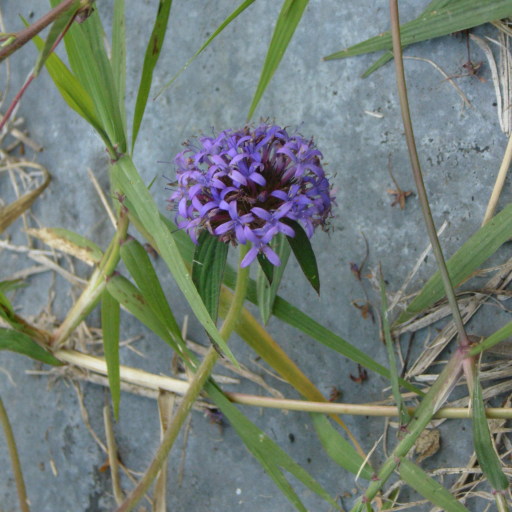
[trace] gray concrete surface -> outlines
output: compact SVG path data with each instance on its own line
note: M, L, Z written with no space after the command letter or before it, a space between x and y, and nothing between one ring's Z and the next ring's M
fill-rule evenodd
M363 232L370 244L369 267L381 263L390 288L397 290L427 243L417 198L410 198L404 211L391 207L387 188L394 188L386 167L390 154L395 176L403 189L413 189L403 137L393 67L388 65L364 81L359 76L376 57L364 56L344 61L324 62L320 58L388 28L387 2L371 0L344 2L312 0L279 69L258 108L254 119L269 117L281 125L298 126L305 136L313 135L323 153L336 190L337 205L330 235L318 233L313 242L321 271L322 293L319 299L291 264L281 294L318 320L385 364L385 355L376 324L362 318L350 301L364 298L360 285L350 273L349 262L361 262L364 252ZM483 65L484 82L471 77L457 80L475 108L466 109L452 87L427 62L406 61L410 100L420 156L436 222L450 221L442 241L448 255L479 225L507 141L499 129L493 87L487 65ZM183 140L202 131L243 126L281 2L257 1L155 102L149 102L134 160L147 183L157 176L153 192L163 211L166 207L165 175L173 174L170 162ZM106 459L83 424L74 390L66 379L51 381L46 377L27 375L25 371L40 367L22 356L1 353L0 392L14 426L32 509L38 512L109 511L114 505L108 472L99 471ZM43 226L59 226L80 232L105 247L113 231L85 171L90 167L103 185L107 184L107 159L102 144L89 127L66 107L44 71L25 95L18 114L24 117L32 138L46 148L37 158L54 176L51 185L32 210ZM177 478L183 444L180 440L171 458L168 494L169 510L203 512L246 510L253 512L294 510L248 453L229 425L222 431L194 412L185 453L183 482ZM357 373L357 365L273 319L269 330L323 393L337 385L348 403L381 399L384 380L372 374L363 385L352 382L348 375ZM335 496L354 489L353 477L331 462L322 451L307 414L242 409ZM237 4L230 1L206 2L194 0L173 5L171 27L155 77L155 89L170 78ZM116 429L121 458L128 467L143 471L158 443L157 407L153 400L122 394L121 417ZM138 76L157 1L127 2L129 119L133 107ZM31 278L27 288L17 293L15 302L21 314L38 315L47 304L50 291L56 289L53 311L61 322L70 304L70 289L63 279L47 273ZM123 349L122 362L156 372L169 373L170 353L165 345L124 314L122 336L144 335L136 345L145 358ZM405 54L433 60L451 75L459 75L467 57L465 40L451 36L412 47ZM443 451L425 463L429 468L465 463L471 444L469 424L456 421L443 429ZM17 14L39 18L48 8L44 0L0 1L6 29L13 32L22 26ZM0 441L0 511L17 511L17 500L5 444ZM81 385L93 429L104 439L101 411L109 396L103 388L90 384ZM37 56L30 44L11 59L11 98L26 76ZM383 419L346 418L367 451L382 433ZM289 397L297 396L289 387L266 376L254 363L254 355L237 339L231 343L236 356ZM0 280L31 263L21 255L3 252ZM161 264L162 279L179 319L189 311ZM298 493L310 511L327 511L330 507L298 484ZM97 1L108 32L113 1ZM246 381L228 388L250 393L260 390ZM190 336L206 344L201 328L191 321ZM404 5L403 21L418 13L421 6ZM24 243L19 224L10 231L13 243ZM432 257L419 273L417 284L433 270ZM2 197L11 197L6 180L1 183ZM492 330L492 321L479 325L480 332ZM473 47L474 60L485 58ZM364 111L380 112L382 119L369 115ZM91 324L98 325L98 315L93 313ZM511 199L508 188L501 204ZM377 449L375 462L383 457Z

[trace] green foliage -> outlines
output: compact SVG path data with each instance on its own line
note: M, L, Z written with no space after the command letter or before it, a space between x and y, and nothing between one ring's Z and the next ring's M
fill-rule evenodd
M338 507L335 501L306 470L301 467L262 431L252 423L229 401L215 384L209 383L204 387L209 395L221 409L248 449L269 475L281 491L300 512L308 512L283 473L283 469L292 475L305 486L337 509Z
M478 462L484 474L495 491L505 491L509 486L509 482L507 477L503 471L501 462L496 450L489 428L488 421L486 417L481 385L477 377L475 379L472 397L472 418L474 447Z
M512 205L508 205L466 241L447 262L448 271L453 285L457 286L469 277L486 260L497 251L499 247L509 239L512 231ZM440 273L436 272L429 280L420 292L395 322L400 324L405 322L417 314L423 311L444 297L444 289L441 278Z
M270 81L277 69L296 29L302 17L304 11L308 3L308 0L285 0L282 8L277 20L264 64L261 72L260 79L255 92L248 114L248 119L251 119L260 100Z
M229 246L221 241L206 230L204 230L199 237L198 242L194 256L192 268L192 279L213 321L217 321L220 292Z
M120 373L119 350L120 307L119 302L105 289L101 298L101 321L103 337L104 356L106 361L109 386L115 417L117 421L119 417L120 389Z
M448 1L433 1L426 10L415 20L402 24L400 28L402 47L418 42L450 34L459 31L471 28L491 21L508 17L512 15L512 4L507 0L476 0ZM386 54L367 70L363 76L367 76L393 58L391 36L390 32L386 32L344 50L328 55L324 60L340 59L377 51L386 50Z
M263 323L266 325L272 314L272 311L279 286L281 282L289 257L291 250L290 246L286 238L283 234L278 234L272 241L270 245L272 249L280 257L281 265L277 267L269 263L265 258L260 258L258 254L258 259L260 265L256 282L257 296L257 301Z
M27 335L21 332L6 328L0 328L0 350L6 350L22 354L39 361L55 366L63 364L49 352L43 348Z
M286 237L296 258L304 274L311 285L319 295L320 292L320 281L318 268L315 255L308 237L301 225L296 221L291 221L287 219L283 221L295 230L295 237Z
M341 436L338 433L331 424L325 415L315 413L311 415L315 429L324 449L329 456L333 460L342 467L356 475L359 475L366 480L370 480L374 474L372 469L356 451L352 445Z
M460 503L452 494L417 465L404 457L400 463L399 467L400 477L409 485L425 498L435 505L439 507L444 511L449 512L468 512L468 509Z
M134 147L145 110L151 87L153 77L153 73L160 55L167 28L172 2L172 0L160 0L154 26L146 50L135 108L132 129L132 153Z

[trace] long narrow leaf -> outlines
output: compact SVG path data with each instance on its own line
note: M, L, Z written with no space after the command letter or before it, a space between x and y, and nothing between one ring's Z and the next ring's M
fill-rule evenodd
M420 494L442 510L448 512L468 512L468 509L461 504L450 492L430 476L417 465L404 457L400 463L399 469L401 478L412 487Z
M112 67L105 50L104 43L104 35L99 16L97 12L93 12L83 23L73 25L64 38L69 61L72 69L80 82L94 102L102 127L107 134L111 145L120 153L126 152L126 139L119 101L113 76Z
M482 393L482 389L478 379L476 377L472 397L472 418L474 447L478 462L484 474L487 478L491 486L497 491L503 491L509 487L508 479L502 469L502 465L498 455L489 429L488 420L486 416Z
M179 350L173 338L169 333L165 326L154 313L147 300L136 286L123 276L114 273L107 282L106 288L110 295L126 308L129 312L150 329L158 336L170 345L175 351Z
M381 272L380 274L381 311L382 324L387 352L390 371L390 379L393 396L397 405L401 425L406 425L410 418L406 408L405 408L400 391L399 379L399 375L397 367L390 327L388 316L388 306L385 282Z
M271 247L280 259L281 265L277 267L272 265L273 270L271 283L260 266L256 283L258 301L258 305L263 323L266 325L271 315L278 289L282 279L289 257L291 250L290 245L283 234L280 234L272 240Z
M189 66L210 44L233 20L252 4L256 0L245 0L239 7L232 12L212 34L199 49L171 79L161 87L157 94L157 97L159 95L175 81Z
M43 47L40 52L34 68L34 75L37 76L44 65L51 52L53 46L63 31L73 18L75 16L76 12L80 6L80 0L76 0L69 5L69 6L53 23L47 36Z
M50 365L60 365L63 364L49 352L43 348L25 334L8 328L0 328L0 350L6 350L22 354L34 359Z
M467 0L450 4L441 9L434 9L422 14L416 19L401 26L400 30L402 46L449 34L470 28L498 19L505 18L512 15L512 6L509 0ZM349 48L326 56L324 60L338 59L383 50L392 50L391 33L386 32Z
M285 0L282 8L277 20L260 77L248 114L248 119L251 119L258 104L263 94L279 65L291 39L302 17L304 11L308 3L308 0Z
M109 387L116 421L119 416L120 391L120 372L119 349L120 306L118 301L106 290L102 293L101 304L101 322L103 337L104 352L107 368Z
M102 125L92 98L83 86L68 68L56 54L52 53L44 63L53 81L63 98L71 109L78 113L82 117L94 128L105 143L109 145L110 141L108 136ZM41 50L44 44L43 40L37 35L33 40L37 48Z
M182 338L181 331L167 300L157 275L147 252L137 240L130 238L122 244L120 250L120 256L148 304L161 323L165 326L173 337L176 344L180 349L180 353L185 347L185 343Z
M248 449L263 467L281 491L300 512L308 512L296 493L291 486L283 473L283 469L292 475L309 489L333 506L338 508L336 503L316 480L290 457L262 431L247 419L223 394L214 383L210 382L205 387L206 391L230 422Z
M192 279L213 321L217 321L220 292L229 246L218 239L207 231L203 231L199 237L194 257L192 269Z
M125 194L127 201L128 209L133 208L135 216L139 218L146 231L152 234L156 247L170 270L175 280L198 319L209 334L227 356L234 362L235 360L230 350L218 331L195 287L192 282L190 274L181 257L175 242L165 223L160 218L160 214L154 201L132 162L128 156L123 156L111 168L114 190L118 187L117 190Z
M454 255L447 262L448 271L453 285L457 286L467 278L488 258L497 251L499 247L509 239L512 232L512 204L508 206L470 237ZM397 320L397 324L403 323L444 297L444 288L438 271L426 284Z
M168 25L168 21L172 3L172 0L160 0L158 5L157 14L151 35L146 50L137 97L134 114L132 128L132 153L135 144L145 110L150 91L154 69L158 61Z
M126 132L126 110L125 106L126 94L126 30L125 7L125 0L115 0L113 10L112 45L112 54L111 59L114 84L118 99L121 117L125 134Z
M371 468L355 450L351 444L338 434L325 415L316 414L311 414L315 429L324 448L329 457L342 467L354 474L359 475L366 480L370 480L374 474Z

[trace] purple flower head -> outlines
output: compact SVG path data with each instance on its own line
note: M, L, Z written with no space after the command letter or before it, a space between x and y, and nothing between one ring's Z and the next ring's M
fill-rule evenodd
M323 156L313 143L299 135L291 135L282 127L263 124L256 128L246 127L239 131L225 130L216 137L201 137L196 146L189 142L185 142L185 149L175 157L177 185L169 200L176 211L176 222L179 228L184 229L196 244L199 230L206 228L222 241L233 245L251 243L252 247L242 262L242 266L247 266L262 252L273 265L280 265L279 259L269 245L273 237L280 233L292 237L296 234L286 221L301 222L309 238L317 226L324 227L329 216L334 198L320 161Z

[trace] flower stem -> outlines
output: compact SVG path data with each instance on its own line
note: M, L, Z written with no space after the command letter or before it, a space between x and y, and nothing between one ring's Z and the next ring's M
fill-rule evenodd
M10 456L19 499L20 509L23 512L29 512L28 502L25 485L22 472L15 440L11 425L5 408L0 397L0 423L3 428Z
M145 494L165 462L186 418L212 372L213 368L219 357L219 354L214 346L211 346L197 370L182 401L175 414L171 423L165 433L159 448L149 467L144 475L125 501L117 510L117 512L129 512ZM239 268L233 301L220 330L221 337L227 342L237 323L246 295L249 277L249 267ZM248 245L240 245L240 263L248 251Z
M405 78L400 37L400 27L397 0L390 0L391 27L397 84L405 135L414 179L428 234L444 286L446 294L459 336L459 345L466 347L469 343L456 298L439 241L432 216L417 152L409 108Z

